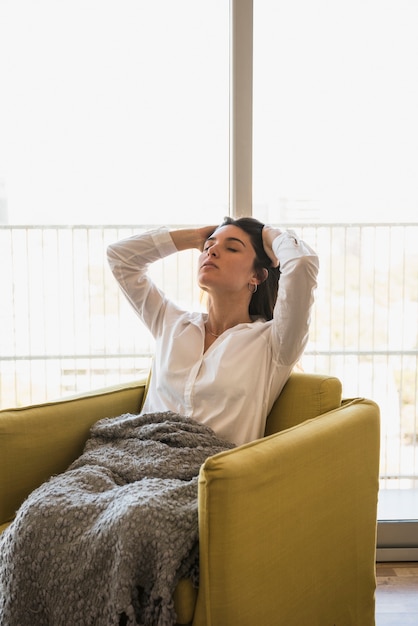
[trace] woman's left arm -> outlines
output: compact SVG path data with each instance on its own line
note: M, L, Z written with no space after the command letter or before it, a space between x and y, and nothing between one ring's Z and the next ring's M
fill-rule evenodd
M283 231L266 225L263 230L263 242L266 253L272 261L272 266L280 268L280 278L278 295L274 311L272 338L274 343L273 350L279 363L285 365L292 366L299 360L308 341L310 320L319 267L318 256L310 246L298 237L294 231L290 230Z

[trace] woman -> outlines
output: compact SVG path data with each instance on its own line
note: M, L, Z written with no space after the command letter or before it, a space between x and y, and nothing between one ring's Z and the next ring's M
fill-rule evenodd
M172 411L192 418L211 427L217 435L239 445L263 436L266 417L306 346L311 309L318 268L318 259L314 251L292 231L285 231L265 225L253 218L225 219L222 225L170 231L164 228L128 238L108 247L108 259L114 275L131 304L156 340L155 357L151 381L143 412ZM185 311L168 299L153 283L146 272L149 264L172 253L193 248L199 248L198 283L208 296L207 314Z

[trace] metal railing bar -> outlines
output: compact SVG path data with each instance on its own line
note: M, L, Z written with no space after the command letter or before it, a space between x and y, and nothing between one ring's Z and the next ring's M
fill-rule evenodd
M161 227L161 223L137 223L133 224L42 224L30 224L26 225L22 224L0 224L0 230L40 230L38 229L46 230L55 229L82 230L99 229L103 230L110 229L151 229ZM293 227L302 229L313 228L380 228L395 228L416 227L418 224L418 222L381 222L377 223L373 222L318 222L314 223L296 222L280 222L280 226L284 228ZM193 226L195 224L183 223L167 223L168 228L181 228Z
M78 360L83 359L87 360L110 359L141 358L152 357L152 352L139 352L137 353L103 354L78 354L64 355L60 354L50 355L21 355L0 357L0 362L29 361L42 361L65 360Z
M358 350L354 349L352 350L306 350L304 353L305 356L418 356L418 350Z
M0 362L22 361L29 360L51 360L74 359L96 359L119 358L145 358L153 355L152 351L148 352L122 353L111 353L93 354L89 353L79 354L38 354L10 355L0 356ZM394 350L356 350L306 350L303 356L398 356L414 356L418 357L418 350L402 350L398 351Z

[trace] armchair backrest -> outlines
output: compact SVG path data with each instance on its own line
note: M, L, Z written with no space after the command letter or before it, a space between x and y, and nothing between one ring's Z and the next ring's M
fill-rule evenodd
M342 386L340 380L334 376L307 373L293 372L288 380L281 393L275 402L267 419L265 434L267 436L294 426L302 422L337 408L342 404Z

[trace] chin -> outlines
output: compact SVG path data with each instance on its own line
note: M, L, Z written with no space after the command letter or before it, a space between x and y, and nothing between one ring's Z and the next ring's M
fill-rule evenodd
M204 291L207 292L209 288L206 282L202 281L199 280L198 283L199 288Z

